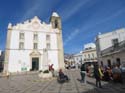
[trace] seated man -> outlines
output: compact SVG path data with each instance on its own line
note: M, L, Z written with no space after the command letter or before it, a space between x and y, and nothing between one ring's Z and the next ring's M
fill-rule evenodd
M68 76L63 73L61 68L59 71L59 81L68 81L69 80Z

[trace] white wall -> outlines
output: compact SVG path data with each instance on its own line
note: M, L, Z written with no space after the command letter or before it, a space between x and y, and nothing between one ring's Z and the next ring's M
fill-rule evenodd
M28 71L32 68L31 64L31 60L30 56L29 56L32 51L33 50L26 51L28 50L19 50L21 51L15 50L10 50L9 63L9 72L20 72L22 67L26 66ZM49 63L54 64L54 69L57 70L59 66L58 65L58 51L48 51L48 62L51 62ZM42 70L43 66L42 68L43 59L43 55L40 56L41 60L39 60L40 69L38 70ZM43 54L43 51L38 51L42 54Z
M111 60L111 65L113 65L113 63L116 63L116 59L119 58L120 58L121 64L124 63L125 63L125 52L121 52L119 53L107 56L100 58L100 62L102 61L104 65L108 65L107 60ZM101 64L102 63L100 63L100 64Z
M110 32L104 34L98 35L96 42L97 52L98 56L98 60L99 62L103 61L103 64L106 65L107 65L107 60L110 59L112 63L115 62L116 62L116 58L120 58L122 63L123 62L125 61L125 56L124 58L125 54L124 52L121 52L123 51L114 54L110 54L110 55L103 57L105 56L101 57L101 54L100 54L102 50L106 49L112 46L113 46L112 41L114 39L118 38L119 43L120 42L125 40L125 29L120 29Z
M84 49L92 47L90 48L96 48L96 47L94 43L89 43L84 45Z
M104 34L97 36L99 37L99 41L98 41L100 46L100 50L103 50L107 48L112 46L112 39L118 38L119 42L123 41L124 39L125 41L125 29L121 29L119 30L118 30Z
M83 60L83 58L82 53L77 53L79 54L75 54L73 57L74 60L76 64L82 62Z
M97 57L96 49L91 49L89 50L85 50L83 51L83 61L85 62L87 61L84 61L84 59L86 59L90 60L91 61L89 62L94 61L90 59L96 59ZM89 54L90 56L91 57L88 56ZM97 61L97 60L93 60L95 61ZM94 56L93 57L93 55L94 55Z
M33 51L33 38L34 32L37 32L38 36L38 49L37 51L41 53L41 57L40 57L41 59L39 63L40 65L40 69L42 69L43 57L43 49L46 48L46 35L49 34L50 36L50 44L51 48L52 49L48 50L48 59L52 65L53 63L54 65L54 69L59 69L58 59L58 55L57 38L57 34L55 33L59 32L59 30L55 30L51 28L49 28L49 25L44 25L43 29L42 26L40 31L40 28L38 32L38 29L36 30L30 28L27 30L14 29L10 32L12 32L11 37L10 47L9 58L8 66L9 72L20 72L22 67L25 65L26 66L28 71L31 69L31 62L30 53L34 52ZM20 32L24 32L24 50L19 50L19 42L20 42L19 38L19 34ZM24 26L25 28L27 27L25 26ZM21 29L23 29L22 27Z
M55 64L53 66L55 70L58 70L59 69L58 60L58 51L48 51L48 60L51 60L49 61L50 63L51 64Z
M2 52L0 49L0 55L1 57L1 52Z

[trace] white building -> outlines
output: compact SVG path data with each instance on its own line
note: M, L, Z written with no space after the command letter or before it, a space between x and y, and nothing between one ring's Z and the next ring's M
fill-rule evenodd
M0 50L0 55L1 57L2 50Z
M96 39L96 43L97 51L98 59L101 65L106 65L110 66L117 63L117 64L121 64L121 63L125 62L125 29L118 29L118 30L111 32L110 32L103 34L98 35Z
M82 53L83 55L83 60L84 64L86 62L97 62L97 58L96 47L94 43L89 43L84 45L84 49Z
M41 21L36 15L33 19L25 21L24 23L20 23L13 26L10 23L8 26L7 38L6 45L5 56L4 71L13 72L18 72L34 70L44 70L48 69L48 65L50 64L54 64L54 69L56 70L60 68L64 69L64 60L63 47L62 34L61 19L59 15L55 12L54 12L50 18L50 23L48 24L44 23L46 22L41 22Z
M65 54L64 56L65 62L69 62L69 63L74 61L73 56L73 54Z
M81 51L80 53L74 54L73 57L75 64L81 64L83 60L83 56Z

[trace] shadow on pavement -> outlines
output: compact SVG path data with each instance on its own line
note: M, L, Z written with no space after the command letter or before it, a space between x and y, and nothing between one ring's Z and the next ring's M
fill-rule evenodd
M121 83L107 82L107 83L102 85L102 88L96 87L95 83L88 81L87 80L87 84L94 86L94 88L86 91L80 92L83 93L125 93L125 83L121 84Z

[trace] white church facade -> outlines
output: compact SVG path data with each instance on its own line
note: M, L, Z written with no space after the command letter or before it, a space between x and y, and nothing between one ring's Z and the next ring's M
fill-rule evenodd
M16 26L12 26L12 24L9 24L8 27L7 37L6 44L5 56L4 71L11 72L11 73L16 72L31 71L38 70L42 70L42 71L47 69L49 64L53 64L54 69L57 70L61 68L63 69L64 67L64 60L63 45L62 34L61 19L59 15L55 12L53 12L51 17L50 18L50 23L48 24L44 22L41 22L41 21L36 15L33 19L25 21L24 23L20 23L15 25Z

